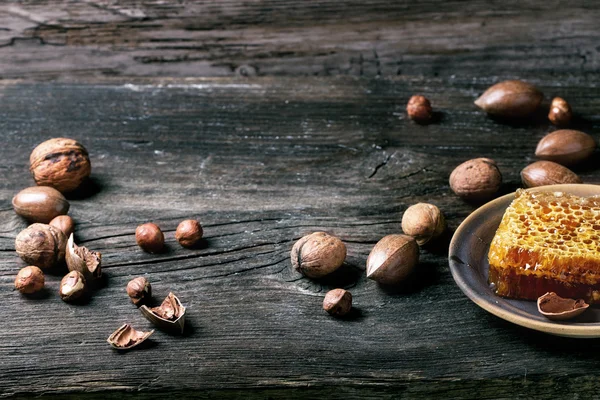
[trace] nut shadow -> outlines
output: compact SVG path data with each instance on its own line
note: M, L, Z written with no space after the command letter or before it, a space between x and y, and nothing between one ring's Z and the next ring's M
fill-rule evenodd
M203 238L196 243L192 246L188 247L180 246L182 247L189 250L200 250L204 249L209 248L209 242L207 239Z
M346 288L355 285L364 273L364 270L346 262L344 262L340 268L322 278L314 279L315 282L332 289L337 288Z
M125 354L132 351L142 350L149 350L155 348L159 346L159 343L153 339L153 338L156 333L156 331L151 337L147 339L143 342L136 346L130 349L122 349L114 348L110 347L118 354Z
M402 282L396 285L388 285L378 284L379 289L388 295L406 295L419 292L427 287L435 285L439 282L440 278L436 263L428 262L421 262L409 276Z
M488 118L497 123L515 128L540 128L547 127L550 123L548 119L549 105L542 105L533 113L524 117L507 117L487 114ZM484 113L486 111L480 110Z
M410 118L408 119L410 120L417 125L424 126L433 125L441 123L443 121L444 117L443 113L439 111L433 111L431 115L431 118L427 120L414 120Z
M448 226L440 236L436 238L431 240L422 246L422 249L427 251L432 254L443 256L447 257L449 248L450 242L455 231Z
M48 287L43 287L42 289L37 292L29 294L21 293L21 294L24 298L29 300L36 301L44 300L50 298L52 293L51 292ZM13 291L17 291L17 289L13 289Z
M359 308L353 306L349 312L346 315L333 317L336 319L343 321L360 321L364 319L365 315L363 311Z
M65 197L69 200L83 200L88 199L93 197L102 191L105 185L98 179L94 177L88 177L77 189L73 191L66 194Z

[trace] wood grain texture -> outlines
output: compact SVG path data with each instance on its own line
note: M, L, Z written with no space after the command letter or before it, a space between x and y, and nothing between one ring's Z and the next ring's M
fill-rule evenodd
M110 398L179 395L183 397L299 398L308 396L410 398L456 397L484 399L524 397L541 399L557 393L595 395L600 387L596 372L600 342L557 338L519 328L490 315L468 300L453 282L446 259L448 237L422 251L420 268L414 280L402 290L391 294L364 277L365 260L372 246L384 235L399 232L403 210L417 201L433 202L444 211L452 231L475 207L458 199L449 191L448 176L453 168L466 159L481 156L495 158L505 178L504 193L519 187L519 170L533 160L536 142L552 129L542 116L527 125L506 125L487 118L472 103L494 78L363 79L349 78L315 78L108 79L61 83L4 81L0 87L0 128L4 142L0 150L0 288L4 299L0 346L2 395L50 394ZM27 299L11 289L21 262L14 251L14 238L26 225L9 206L13 194L33 183L27 168L29 153L39 142L54 136L73 137L87 146L93 164L92 181L84 192L71 196L71 214L76 222L76 242L103 253L105 284L96 290L87 305L67 305L56 294L64 268L48 273L48 294L41 299ZM125 321L141 330L151 327L125 295L125 284L137 274L149 277L157 303L172 290L188 308L188 327L182 337L155 332L147 348L123 354L112 351L105 339ZM338 235L348 244L348 261L339 274L317 282L292 272L288 254L296 239L318 229ZM600 99L597 81L563 87L548 77L535 81L546 94L563 94L578 112L577 125L596 137L600 130ZM134 227L149 220L158 223L166 232L168 251L157 255L144 254L135 244ZM332 319L320 308L325 291L340 286L352 291L356 312L347 320ZM195 251L179 247L173 237L179 220L198 217L205 229L206 246ZM405 118L404 107L411 93L428 95L438 115L438 122L420 127ZM586 182L597 182L600 166L596 160L577 170Z
M82 0L8 1L0 5L0 73L2 78L31 77L48 78L97 75L146 76L201 76L262 75L311 76L346 75L371 77L404 75L415 76L479 76L483 70L490 76L534 77L541 73L566 77L594 76L600 66L599 29L600 11L594 1L525 1L492 2L480 0L466 2L435 0L422 1L346 0L289 1L273 0L152 1Z

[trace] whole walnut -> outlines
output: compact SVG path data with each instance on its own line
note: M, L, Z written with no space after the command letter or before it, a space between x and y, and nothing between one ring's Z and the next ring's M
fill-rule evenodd
M346 247L340 239L334 236L324 232L317 232L304 236L294 244L291 253L291 262L294 269L311 278L319 278L331 273L339 268L344 262L346 255Z
M431 240L440 236L446 229L446 222L444 216L438 207L434 205L426 203L418 203L409 207L404 213L402 219L402 229L404 233L415 238L419 245L423 245Z
M29 264L42 268L49 268L63 261L65 257L65 250L67 241L66 237L62 231L47 224L36 223L21 231L17 236L15 242L15 247L18 254L23 260Z
M502 183L502 176L494 160L487 158L476 158L465 162L456 167L451 174L449 180L450 186L454 193L465 200L477 202L487 200L494 196L498 191Z
M50 186L64 193L72 191L78 188L81 184L91 173L91 165L87 150L79 143L73 139L63 138L53 138L38 145L32 152L30 156L30 170L37 185L42 186Z

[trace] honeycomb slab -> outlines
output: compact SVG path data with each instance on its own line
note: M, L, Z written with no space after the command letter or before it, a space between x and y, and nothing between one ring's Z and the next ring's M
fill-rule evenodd
M518 190L515 198L505 212L499 227L491 243L488 257L490 266L489 273L489 283L498 295L510 298L534 300L548 292L555 292L561 297L583 299L589 303L600 303L600 197L580 197L560 192L535 192L524 190Z

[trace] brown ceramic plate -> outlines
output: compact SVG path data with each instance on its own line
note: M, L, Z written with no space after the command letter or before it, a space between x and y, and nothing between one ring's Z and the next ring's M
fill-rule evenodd
M494 294L488 284L488 273L489 265L487 256L489 247L506 209L514 197L514 193L496 199L482 206L466 218L453 235L449 250L449 264L454 279L462 291L475 303L487 311L501 318L518 325L555 335L580 338L600 338L600 307L591 307L583 314L569 321L551 321L538 313L536 301L528 301L505 299ZM600 185L573 184L555 185L536 188L529 190L561 191L581 196L600 195Z

